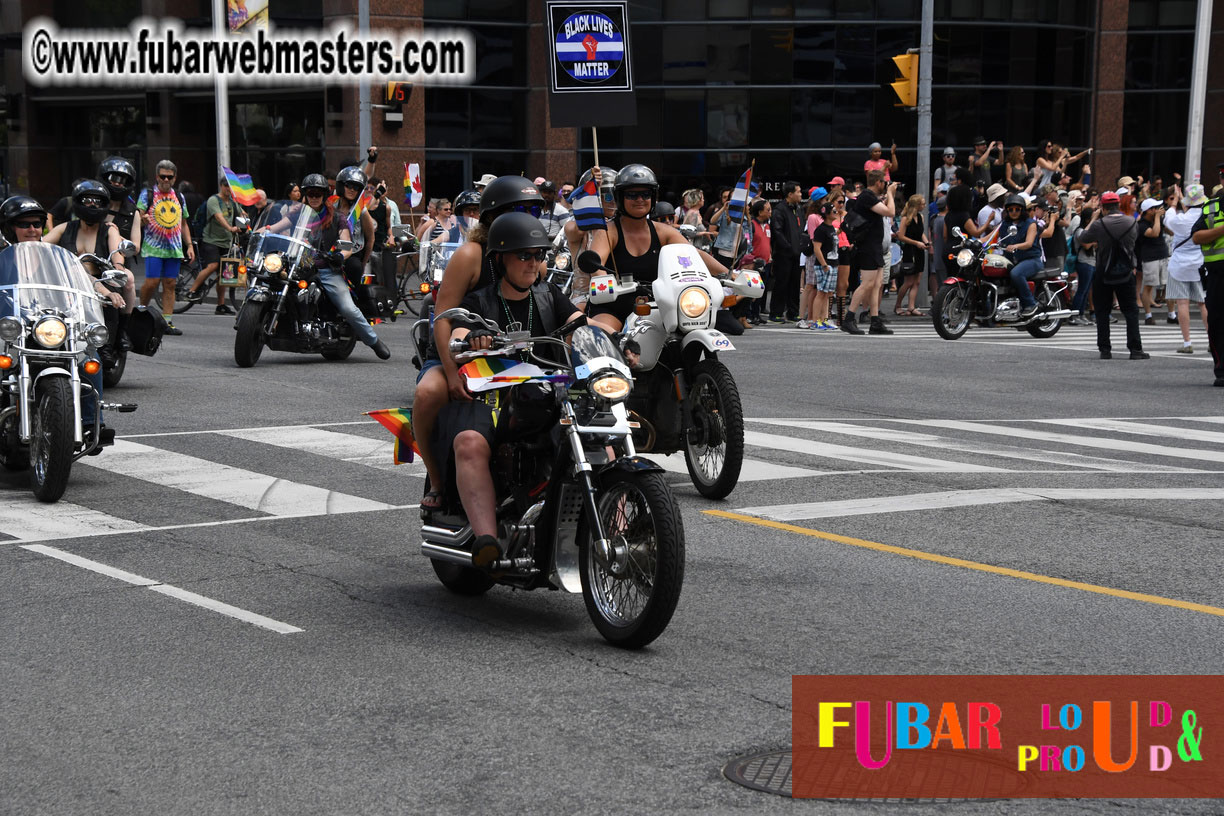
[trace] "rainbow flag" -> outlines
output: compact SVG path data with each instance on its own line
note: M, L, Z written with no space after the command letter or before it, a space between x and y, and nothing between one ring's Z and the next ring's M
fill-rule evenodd
M736 223L742 223L749 195L752 179L753 168L749 167L744 173L734 187L728 203L727 213L730 220Z
M236 173L228 167L222 166L222 170L230 187L234 200L244 206L250 206L258 203L258 197L250 175Z
M411 425L411 409L398 408L396 409L383 409L367 412L366 415L372 417L391 432L396 438L393 454L393 460L395 465L413 461L415 452L418 456L420 452L413 435ZM406 455L401 452L406 450Z
M466 378L469 390L474 391L488 390L494 386L520 384L528 381L569 383L572 378L568 372L549 373L535 365L503 358L489 357L481 357L467 363L459 369L460 375Z
M373 200L372 192L364 191L355 203L349 213L348 220L351 235L356 236L359 222L362 214Z

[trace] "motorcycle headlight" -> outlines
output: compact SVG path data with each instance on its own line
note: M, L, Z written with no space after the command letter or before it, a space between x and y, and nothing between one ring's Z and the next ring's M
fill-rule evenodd
M974 262L975 254L972 249L965 248L959 251L956 257L956 262L959 267L968 267Z
M269 273L274 275L280 272L284 264L283 258L280 253L273 253L266 256L263 260L264 269Z
M109 339L109 332L107 328L104 324L96 323L91 323L85 327L84 334L85 339L92 347L99 348L105 345Z
M6 316L0 319L0 339L6 342L13 342L19 338L22 334L23 324L18 318L11 316Z
M703 288L691 287L681 293L678 303L681 313L690 318L698 318L708 310L710 305L710 299L708 294Z
M628 396L632 386L629 381L619 374L610 373L601 376L591 382L589 386L592 392L603 398L613 402L623 400Z
M35 325L33 333L37 342L45 348L56 348L63 344L67 336L67 329L65 324L60 318L47 316L43 318Z
M566 270L569 268L570 256L562 254L557 256L554 261L554 268L561 270Z

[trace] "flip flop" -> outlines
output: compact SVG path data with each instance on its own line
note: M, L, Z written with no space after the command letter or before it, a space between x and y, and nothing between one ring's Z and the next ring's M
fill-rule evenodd
M420 508L430 510L437 510L441 508L442 504L442 496L440 491L431 490L425 493L419 504Z

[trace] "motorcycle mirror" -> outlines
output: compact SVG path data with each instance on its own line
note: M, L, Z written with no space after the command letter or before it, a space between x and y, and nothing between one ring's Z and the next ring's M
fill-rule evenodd
M139 252L132 241L125 239L119 245L118 250L123 257L128 258L134 257Z
M955 237L963 239L964 238L964 234L960 227L953 227L952 232Z
M580 270L589 275L594 275L597 271L601 271L615 275L615 271L604 265L600 261L599 254L592 250L586 250L579 254L576 262Z
M1016 235L1018 231L1017 227L1013 224L1009 229L1007 234L1009 238L1010 237Z

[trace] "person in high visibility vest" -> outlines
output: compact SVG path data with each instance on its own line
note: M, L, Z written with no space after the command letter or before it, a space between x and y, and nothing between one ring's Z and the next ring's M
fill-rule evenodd
M1224 387L1224 207L1223 196L1218 196L1205 204L1202 215L1195 224L1192 231L1192 241L1201 247L1206 276L1205 297L1207 312L1209 346L1214 362L1214 386ZM1224 179L1224 162L1219 168Z

